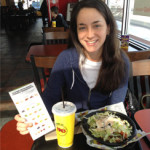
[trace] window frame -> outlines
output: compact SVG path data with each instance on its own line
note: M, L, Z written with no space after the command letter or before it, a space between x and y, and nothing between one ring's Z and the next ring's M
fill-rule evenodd
M128 28L130 24L130 15L129 15L131 7L130 8L130 4L131 0L124 0L123 5L123 10L122 23L121 30L122 31L118 30L118 36L117 36L121 41L121 35L129 35L130 39L129 37L129 45L132 47L136 48L138 50L146 50L150 49L150 41L148 41L133 35L128 32ZM109 0L105 0L105 2L108 6L109 3Z

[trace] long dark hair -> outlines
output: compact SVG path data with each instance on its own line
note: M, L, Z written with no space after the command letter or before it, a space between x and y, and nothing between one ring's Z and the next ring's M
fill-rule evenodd
M110 27L110 31L108 36L107 36L103 46L102 56L102 63L97 82L94 88L95 90L100 91L105 94L107 94L116 89L117 89L122 82L125 75L126 70L124 69L126 68L125 65L124 60L122 56L122 53L119 47L119 41L116 36L117 36L117 32L116 34L117 28L116 23L114 18L110 10L106 4L101 0L81 0L83 1L77 3L74 7L71 15L70 32L71 37L70 46L75 46L76 48L79 52L82 51L83 46L80 43L78 39L77 32L77 18L79 11L83 8L94 8L99 11L104 18L106 22L106 24Z

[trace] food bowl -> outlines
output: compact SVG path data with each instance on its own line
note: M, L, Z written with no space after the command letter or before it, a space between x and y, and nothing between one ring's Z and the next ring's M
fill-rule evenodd
M136 132L136 126L132 119L125 115L121 113L113 111L108 111L108 110L106 111L98 111L92 112L86 115L82 120L82 124L83 128L89 136L96 140L98 142L105 145L110 146L117 147L115 146L120 146L125 144L132 139L133 139L134 136L135 138ZM127 121L132 128L130 134L131 132L130 136L122 141L118 142L120 141L114 142L110 142L107 140L102 139L104 138L99 137L95 137L90 130L90 125L88 123L88 119L94 115L96 115L98 113L105 113L107 112L118 117L122 120L123 120Z

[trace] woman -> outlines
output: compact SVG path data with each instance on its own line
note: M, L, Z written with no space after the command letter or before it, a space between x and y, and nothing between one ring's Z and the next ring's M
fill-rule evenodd
M120 50L118 41L116 37L116 24L114 20L113 16L111 12L105 3L99 0L84 0L76 4L73 10L71 20L70 29L71 41L69 45L70 48L62 52L58 57L54 66L45 90L42 96L44 102L50 114L51 112L51 107L56 103L61 100L61 90L63 86L66 96L66 100L71 101L76 104L78 110L92 109L96 109L105 106L124 101L127 89L128 81L129 67L129 63L128 59L124 53ZM25 124L23 118L20 118L18 114L15 118L18 121L17 126L18 131L22 134L28 133L27 127L33 124Z

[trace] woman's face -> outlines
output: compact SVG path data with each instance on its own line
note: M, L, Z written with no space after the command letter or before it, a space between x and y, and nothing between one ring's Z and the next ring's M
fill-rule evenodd
M109 27L108 27L104 18L99 11L98 11L94 8L84 8L80 10L78 15L77 18L77 29L78 39L83 47L84 47L84 50L86 57L89 57L89 59L100 59L101 54L106 37L107 34L109 34Z

